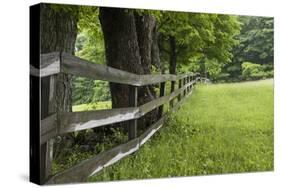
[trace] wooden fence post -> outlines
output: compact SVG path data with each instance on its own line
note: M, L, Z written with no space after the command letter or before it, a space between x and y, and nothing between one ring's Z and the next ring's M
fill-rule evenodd
M161 82L160 85L160 92L159 97L161 97L165 95L165 82ZM158 119L160 119L162 117L164 104L160 106L159 105L158 114Z
M57 76L53 75L45 78L41 78L41 120L45 118L56 111L56 103L55 105L56 99L55 100L56 94L56 77ZM53 156L53 139L50 139L45 143L40 146L40 183L44 185L45 182L52 173L52 168L51 168Z
M191 78L192 86L191 84L191 89L193 89L193 87L194 83L193 85L194 77L192 74Z
M190 84L191 83L190 74L188 77L188 83ZM189 93L191 89L191 85L189 85L188 88L188 93Z
M175 81L171 81L171 88L170 93L174 92L175 88ZM170 102L170 106L172 109L173 105L173 98Z
M129 106L132 107L137 107L138 93L138 88L135 86L129 86ZM135 120L130 120L129 123L129 131L128 138L129 140L133 139L137 137L137 119L133 119Z
M180 89L182 86L182 81L183 80L179 79L179 83L178 88ZM181 98L181 92L178 96L178 102L180 102Z
M183 85L185 88L186 82L186 77L184 77L183 80ZM184 89L184 92L183 94L185 97L186 93L186 89Z

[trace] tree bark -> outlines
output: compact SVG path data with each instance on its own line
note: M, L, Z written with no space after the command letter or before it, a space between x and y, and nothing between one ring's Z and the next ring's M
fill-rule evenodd
M164 66L161 62L160 57L160 52L158 40L159 40L159 36L157 24L156 24L153 30L152 37L152 44L151 59L152 57L151 62L151 64L155 66L163 75L165 71Z
M62 11L64 10L58 11L53 9L50 4L41 4L40 13L40 54L48 53L56 51L61 52L67 52L73 54L74 52L75 43L77 32L77 19L73 12L76 12L78 9L68 12ZM53 112L58 111L72 111L72 102L71 98L72 94L71 80L71 76L60 74L55 76L54 85L56 93L55 96L56 102L55 106L49 106L50 81L50 77L46 77L41 79L41 119L43 119ZM51 160L52 156L50 156L49 149L52 149L52 144L48 142L48 143L41 145L40 164L41 168L44 169L40 175L41 182L44 182L49 175L51 175Z
M151 73L151 69L152 55L151 57L152 48L153 36L152 38L153 30L156 24L156 20L153 16L149 15L139 15L136 13L135 15L137 36L139 49L141 58L141 64L143 68L144 72L144 74L149 74Z
M170 57L169 64L170 62L169 69L169 73L172 74L176 74L176 63L177 59L176 52L176 40L174 36L170 36L169 38L170 48Z
M50 4L42 4L40 16L41 22L40 28L41 48L41 54L46 53L57 51L60 52L66 52L74 54L76 35L77 37L77 18L75 12L79 11L73 7L73 11L55 10L52 8ZM71 76L67 75L60 74L58 77L59 83L59 96L62 100L59 100L61 110L66 111L72 111L72 102L71 98L72 94L72 85L71 80L72 80ZM45 86L44 82L48 82L49 78L42 79L43 84L41 88L45 91L42 94L44 95L45 92L48 93Z
M153 36L155 33L156 23L156 19L152 16L147 14L143 15L140 15L136 13L135 15L138 44L140 52L141 60L141 65L143 69L143 74L151 74L153 59L157 58L158 54L152 54L153 50L153 46L155 48L153 45L153 40L155 36ZM141 105L153 100L156 98L156 93L154 89L155 88L152 84L147 86L141 87L139 89L139 97L138 104ZM157 109L155 109L147 114L143 117L139 119L139 124L141 129L144 129L155 121L157 117Z
M100 14L99 16L104 37L106 57L106 62L109 66L137 74L151 74L151 69L152 58L151 56L152 52L153 36L152 38L153 31L156 25L156 21L154 17L147 15L136 15L133 11L124 9L114 8L100 8ZM110 88L112 100L112 107L114 108L129 107L129 100L128 96L129 90L129 86L114 83L110 83ZM141 105L155 98L155 93L152 87L140 87L138 93L139 93L138 100L138 105ZM150 118L145 118L145 121L141 121L140 124L149 124L148 122Z
M99 16L104 37L106 57L106 61L107 65L115 68L137 74L142 74L143 70L141 66L141 56L140 56L136 30L135 20L133 12L129 10L116 8L100 8L100 14ZM110 83L110 89L112 100L112 108L128 107L129 103L128 92L129 94L129 86L114 83Z

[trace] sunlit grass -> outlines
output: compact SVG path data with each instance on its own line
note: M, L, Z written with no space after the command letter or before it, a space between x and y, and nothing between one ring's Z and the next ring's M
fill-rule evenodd
M72 110L73 112L84 111L96 110L105 109L110 109L111 107L111 101L100 101L102 102L97 102L88 104L84 104L72 106Z
M88 181L118 180L167 177L212 174L245 172L273 170L273 80L260 81L229 84L198 85L194 92L180 110L170 116L166 123L140 150L133 154L111 166L106 168L94 176L90 177Z

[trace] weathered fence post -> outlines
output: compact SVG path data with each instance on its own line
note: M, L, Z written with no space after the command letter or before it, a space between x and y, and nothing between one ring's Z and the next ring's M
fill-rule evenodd
M198 73L196 73L195 76L195 81L194 85L198 84L197 83Z
M165 82L161 82L160 85L160 90L159 97L161 97L165 95ZM164 104L160 106L159 105L158 114L158 119L160 119L162 117Z
M194 86L193 80L194 82L194 75L192 74L191 78L192 86L192 90Z
M173 93L175 89L175 81L171 81L171 88L170 93ZM170 106L172 109L173 105L173 98L170 102Z
M137 107L138 93L138 88L135 86L129 86L129 106L132 107ZM129 140L133 139L137 137L137 119L133 119L135 120L130 120L129 123L129 131L128 138Z
M188 79L188 75L185 79L186 79L185 83L188 84L189 83ZM188 88L190 87L186 87L185 92L186 90L186 94L188 94Z
M194 87L195 82L193 81L195 81L195 77L193 73L192 78L192 82L193 82L192 86L192 90Z
M188 83L190 84L191 82L191 78L190 77L192 76L188 75ZM191 90L191 85L188 86L188 92L192 91Z
M201 74L199 72L197 75L198 78L197 81L200 82L201 82ZM199 80L200 78L200 81Z
M192 85L192 89L194 87L195 83L195 75L193 73L192 78L193 84Z
M182 86L182 81L183 80L179 79L179 83L178 88L180 89ZM181 93L179 93L178 98L178 102L180 102L181 98Z
M56 99L55 101L56 94L55 89L56 91L56 77L55 75L44 78L41 78L41 120L45 118L56 111L56 103L55 105ZM40 180L41 184L45 183L45 182L52 173L52 167L51 169L53 154L53 139L50 139L45 143L40 146Z
M186 77L184 77L183 80L183 85L185 88L186 83ZM183 95L185 96L186 94L186 89L184 89Z

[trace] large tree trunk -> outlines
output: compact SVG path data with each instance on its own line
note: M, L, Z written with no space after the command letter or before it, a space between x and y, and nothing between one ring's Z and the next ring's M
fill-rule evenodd
M157 24L156 24L153 30L152 37L152 43L151 60L151 64L155 66L163 75L165 71L164 66L161 62L160 59L160 52L158 40L159 40L159 36Z
M141 60L137 38L136 28L134 15L132 11L123 9L115 8L100 8L100 14L99 16L104 36L105 47L106 57L106 61L107 65L112 67L130 72L137 74L142 74L143 70L141 66ZM129 94L129 86L114 83L110 83L110 88L112 100L112 108L128 107L129 103L128 92Z
M177 58L176 53L176 41L174 36L170 36L169 38L170 48L170 57L169 64L170 62L169 69L169 73L172 74L176 74L176 63L177 59L175 58Z
M63 10L54 10L50 4L41 4L40 17L40 48L41 54L53 52L67 52L73 54L74 52L75 43L77 32L77 19L74 14L78 9L73 8L73 11L66 12L62 9ZM55 78L56 100L56 105L51 107L49 105L50 81L50 77L46 77L41 79L41 119L43 119L56 110L61 111L72 111L72 99L71 101L72 89L71 76L60 74ZM44 154L48 147L51 147L47 144L43 144L41 147L41 169L46 168L44 162L46 160ZM51 172L51 168L41 174L41 182L45 181L45 178L49 176Z
M75 7L74 10L70 12L66 12L62 9L63 10L54 10L50 4L42 4L41 7L40 19L41 19L40 33L41 43L41 54L46 53L57 51L58 52L66 52L74 54L76 35L77 37L77 19L75 15ZM62 103L58 105L60 106L61 110L66 111L72 111L72 99L71 101L72 89L71 76L61 74L58 79L59 83L60 94L61 100L58 101ZM41 95L47 94L49 78L43 78L42 81L42 90L44 90ZM45 86L45 81L47 85Z
M134 14L134 12L130 10L115 8L100 8L100 20L104 36L106 56L106 62L109 66L137 74L150 74L152 58L151 57L153 39L152 34L156 24L156 20L151 16L147 15L141 16ZM110 83L110 88L112 100L112 108L129 107L129 97L128 99L129 90L129 86L114 83ZM155 93L151 87L139 87L138 106L154 99ZM146 118L139 121L139 125L143 128L145 124L149 124L148 121L152 121L151 118Z
M136 24L136 28L138 39L138 44L140 52L141 60L141 64L144 72L142 73L147 74L151 74L153 59L157 58L156 56L158 55L159 58L159 54L154 54L153 53L153 43L156 25L156 20L153 16L149 15L138 15L136 12L135 16ZM153 85L149 85L149 86L140 87L139 90L139 97L138 104L141 105L153 100L156 98L156 93ZM157 114L157 109L156 109L146 115L142 118L139 119L139 123L141 127L141 129L143 129L150 125L156 120Z
M151 55L152 49L153 35L152 37L153 31L154 27L155 29L156 24L156 20L153 16L149 15L138 15L136 12L135 16L136 24L136 28L138 43L141 59L141 64L143 68L144 72L144 74L150 74L151 72L151 64L152 60Z

